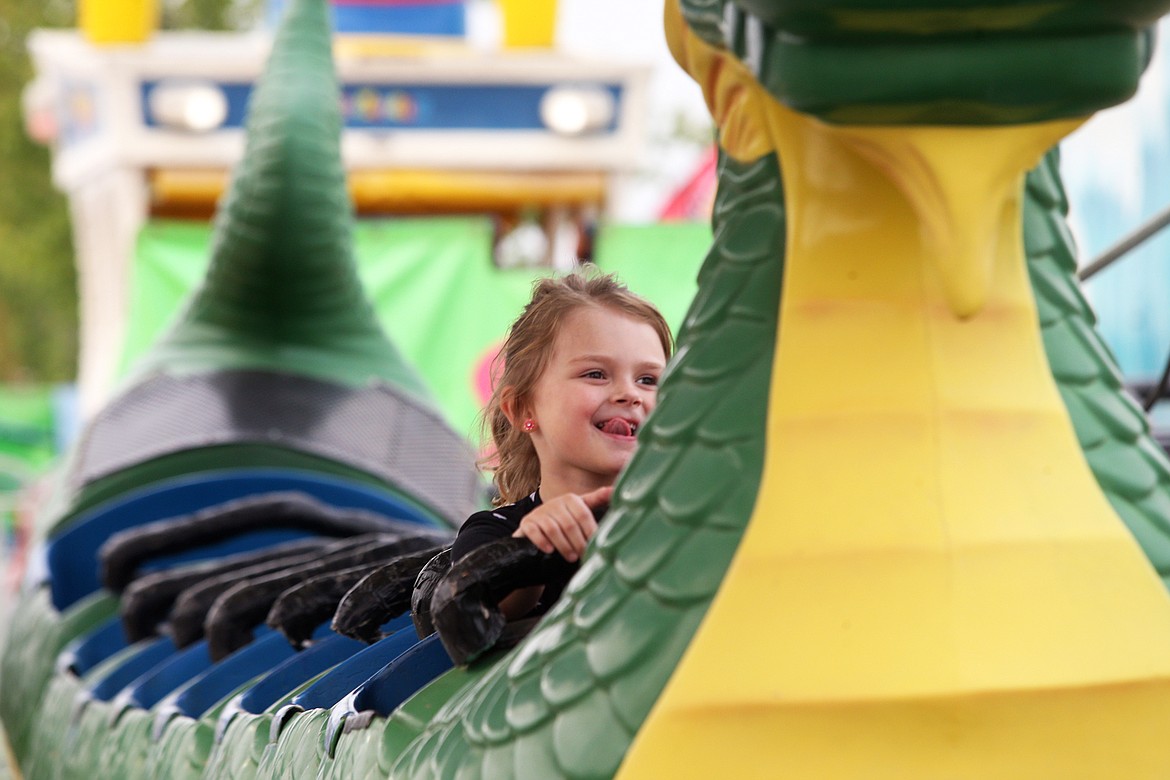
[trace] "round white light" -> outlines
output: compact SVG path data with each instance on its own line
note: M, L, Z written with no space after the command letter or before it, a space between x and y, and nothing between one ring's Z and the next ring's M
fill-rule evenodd
M227 118L228 108L226 97L220 88L213 84L205 82L185 82L162 82L151 91L149 98L149 109L154 120L164 126L196 132L208 132L221 126Z
M556 87L546 92L541 99L540 110L541 119L546 126L555 132L566 135L578 135L599 130L609 126L614 117L615 107L613 96L608 90L592 87Z

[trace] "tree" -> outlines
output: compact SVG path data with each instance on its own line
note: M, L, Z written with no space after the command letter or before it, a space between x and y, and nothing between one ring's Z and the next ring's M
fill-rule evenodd
M74 26L77 6L73 0L0 0L0 382L28 381L45 382L69 381L76 373L78 319L74 259L66 198L51 185L49 152L26 137L20 95L33 74L24 41L33 28ZM229 29L247 23L254 15L261 0L169 0L162 7L162 27L171 28Z
M66 200L50 183L49 151L33 143L24 132L20 95L32 74L24 42L29 31L38 26L59 26L73 19L72 3L37 0L0 0L0 171L4 182L0 189L0 381L33 380L62 382L75 374L77 334L76 293L72 248Z
M255 15L262 0L177 0L172 0L164 5L163 10L162 26L167 29L190 28L208 30L221 30L238 29L248 24Z

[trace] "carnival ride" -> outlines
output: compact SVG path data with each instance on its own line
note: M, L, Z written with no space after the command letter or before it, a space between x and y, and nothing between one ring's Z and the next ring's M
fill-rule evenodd
M248 151L223 207L213 263L202 290L120 396L97 416L64 470L59 506L42 533L45 567L28 580L3 659L0 716L20 768L35 777L415 777L962 777L1165 777L1170 760L1158 746L1170 720L1170 466L1122 383L1079 289L1054 144L1090 112L1130 96L1149 54L1149 27L1170 2L999 3L685 0L667 5L667 34L677 59L701 84L721 132L715 239L657 406L600 531L561 602L535 627L502 625L492 598L548 563L515 539L490 552L493 565L452 567L432 555L475 492L470 465L370 316L352 271L324 0L295 1L250 108ZM222 559L223 532L269 524L298 547L272 549L272 537ZM190 583L182 601L216 605L185 624L177 603L163 636L142 638ZM331 624L376 641L366 648L331 631L322 605L338 606ZM288 592L308 557L322 576ZM107 591L88 576L100 541ZM204 561L175 565L173 553L195 549ZM323 543L375 529L373 541ZM209 637L178 650L188 627ZM443 462L420 462L448 440ZM401 452L381 440L413 434Z

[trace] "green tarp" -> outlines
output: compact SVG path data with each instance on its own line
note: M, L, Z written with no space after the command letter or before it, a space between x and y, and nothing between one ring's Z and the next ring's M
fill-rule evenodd
M389 335L428 382L453 427L475 440L475 421L487 389L487 361L528 298L533 278L540 272L531 269L499 270L491 260L492 224L485 218L437 218L359 220L354 236L360 276ZM658 305L676 332L696 290L695 276L712 239L709 226L701 224L602 227L597 238L595 260L602 269L615 272L633 289ZM204 274L213 227L206 223L154 221L140 233L133 271L130 323L121 366L124 371L144 352L176 313L182 300Z
M0 386L0 523L6 526L11 523L19 489L48 466L55 454L55 429L52 392L50 388L38 386Z

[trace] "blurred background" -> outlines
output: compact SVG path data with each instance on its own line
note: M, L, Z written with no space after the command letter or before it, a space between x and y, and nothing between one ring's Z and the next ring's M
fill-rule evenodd
M588 261L618 273L635 289L656 302L677 329L695 290L695 276L710 239L709 216L714 193L713 130L697 88L670 59L663 36L661 0L332 0L345 129L343 146L357 217L355 245L361 276L390 335L431 385L453 426L475 440L475 417L487 392L488 366L504 330L525 300L533 277ZM9 522L19 503L17 488L42 471L176 313L207 263L214 208L242 146L242 123L250 87L266 56L282 0L0 0L0 519ZM1062 159L1073 228L1086 263L1170 206L1170 138L1167 114L1170 61L1159 47L1135 101L1096 116L1066 142ZM1104 334L1132 384L1155 384L1170 351L1170 238L1160 233L1088 283Z

